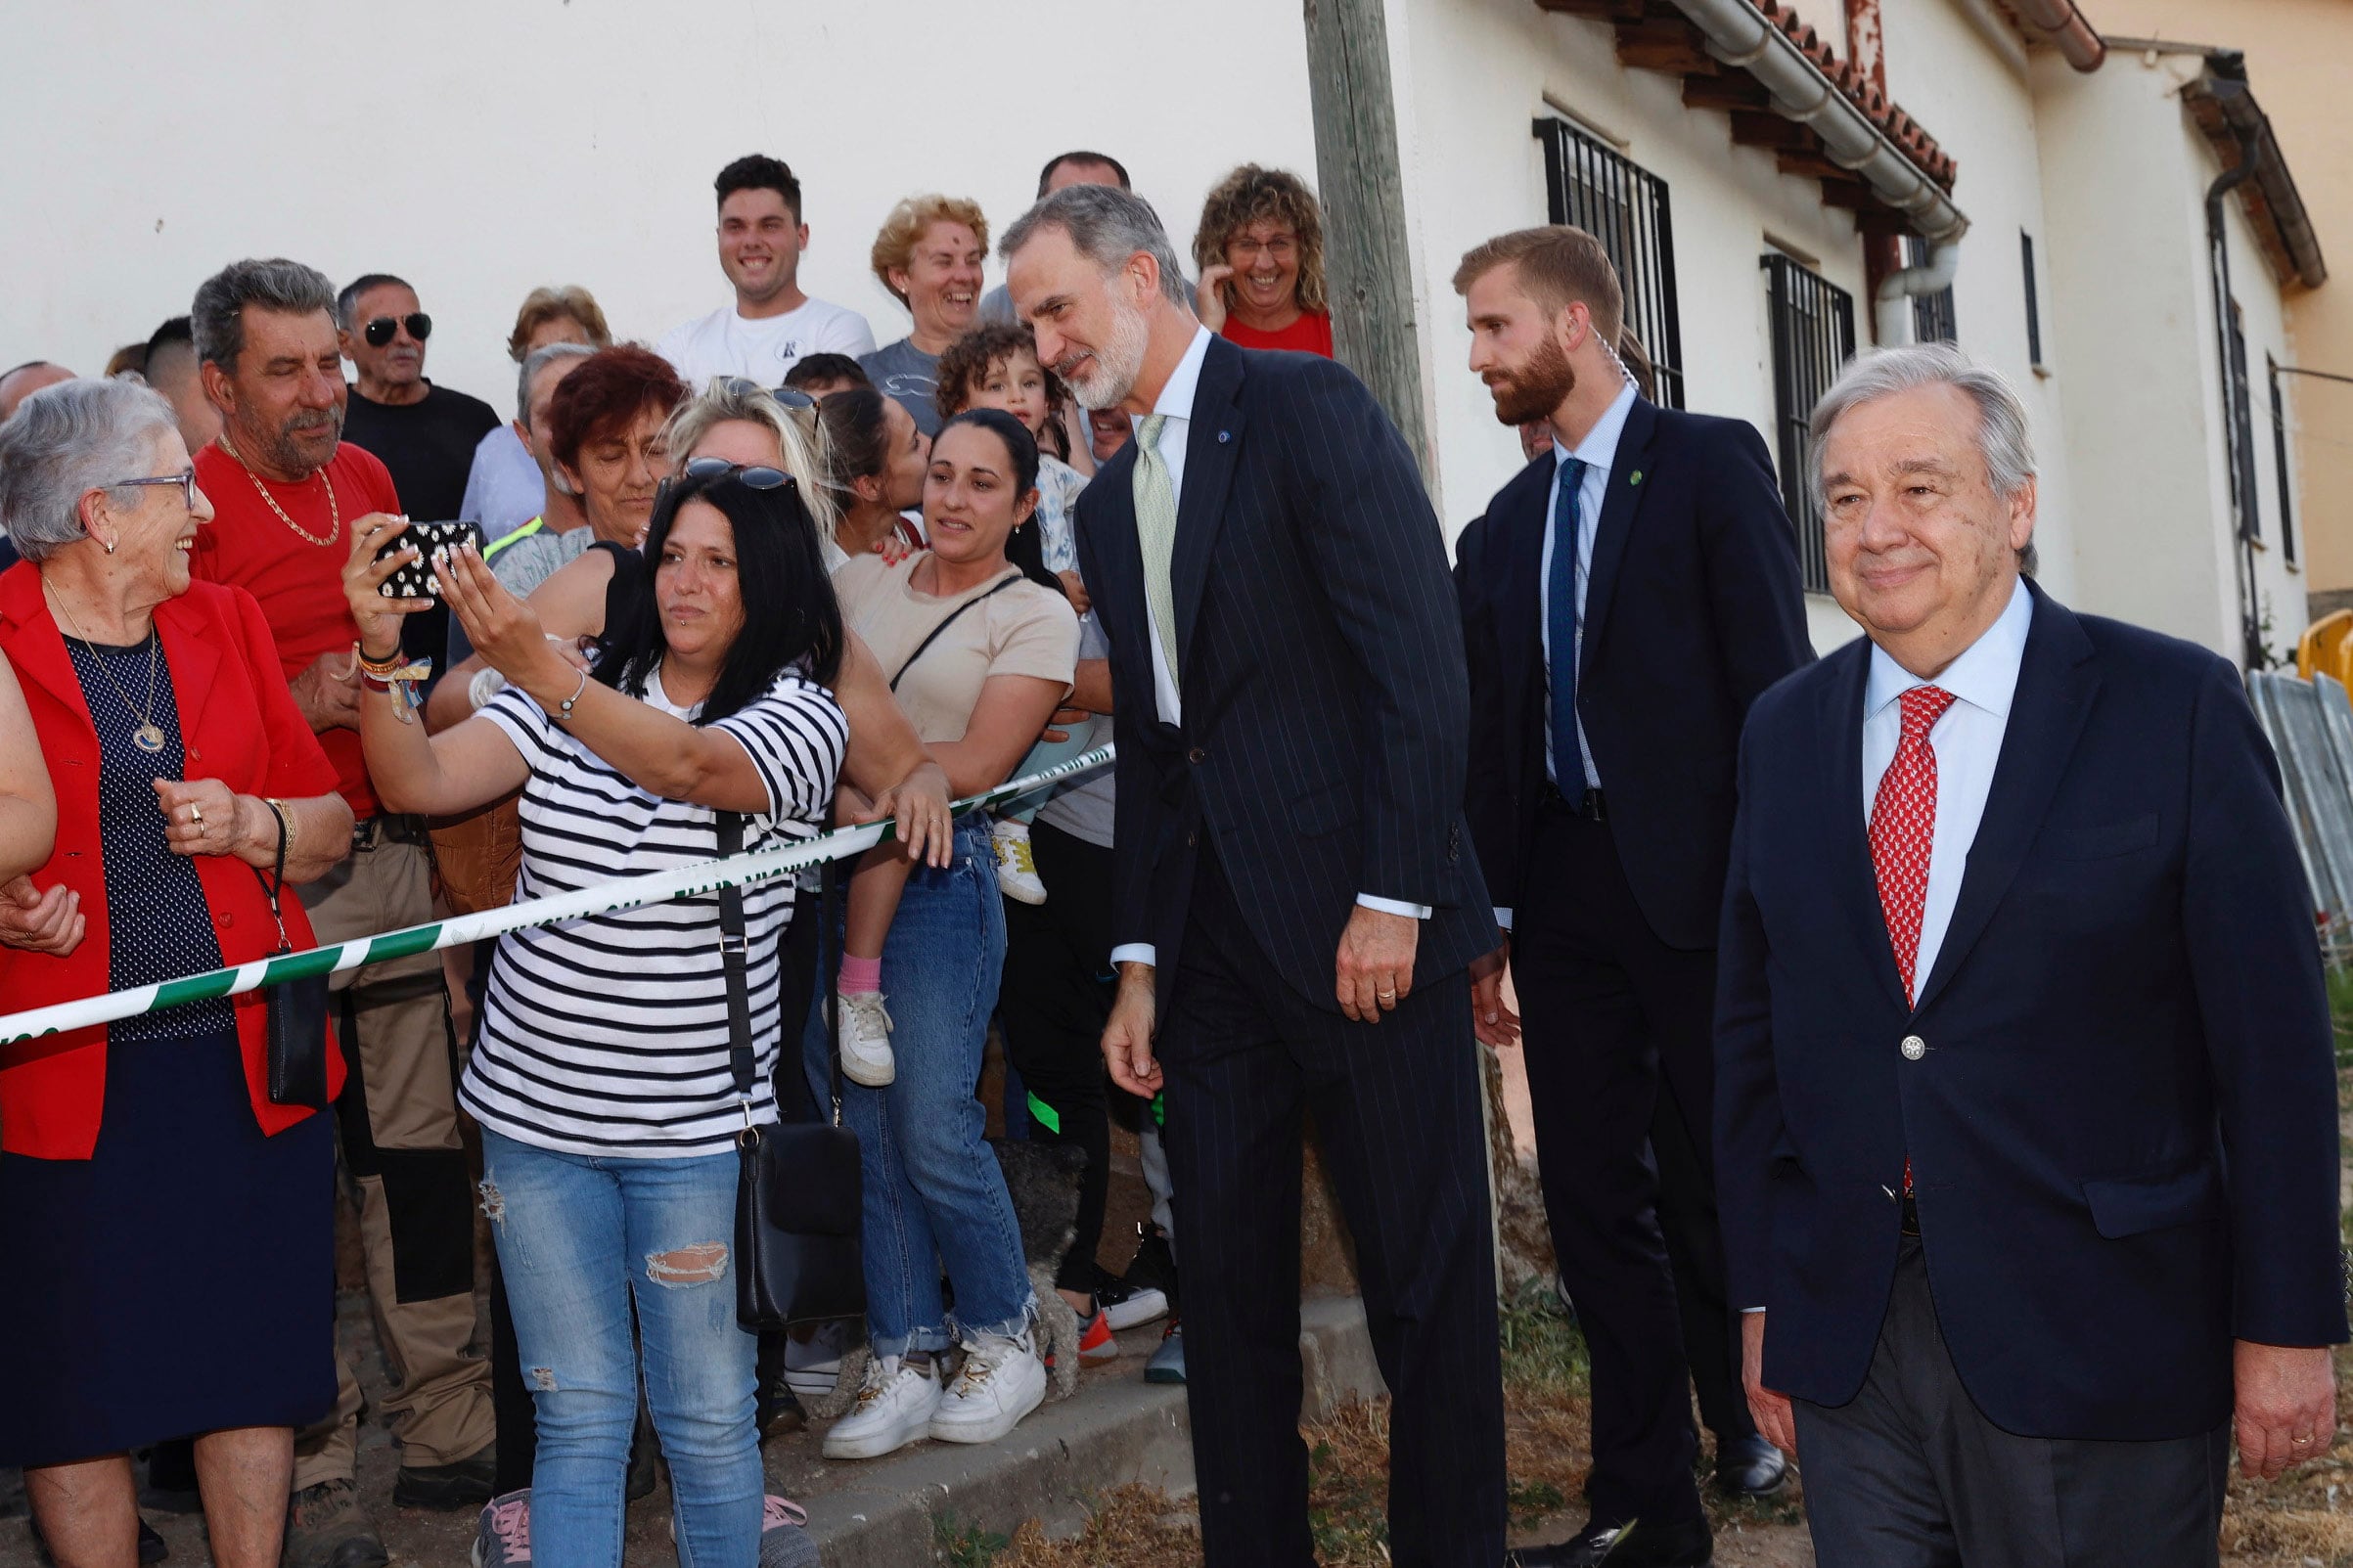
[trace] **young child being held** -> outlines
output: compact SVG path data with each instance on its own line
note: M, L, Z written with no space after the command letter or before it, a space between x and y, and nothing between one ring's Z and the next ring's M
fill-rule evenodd
M1039 360L1031 329L1021 325L990 324L963 336L943 353L936 370L935 403L943 421L971 408L994 408L1015 415L1039 442L1038 506L1030 524L1017 531L1008 545L1008 555L1018 563L1026 554L1056 577L1080 617L1089 615L1090 601L1077 569L1071 509L1088 480L1056 452L1063 450L1068 390ZM1044 800L1041 796L1019 809L1000 813L991 829L1002 893L1032 906L1046 902L1047 890L1036 873L1028 827ZM1063 741L1041 741L1015 770L1017 778L1066 761L1098 744L1095 722L1071 728ZM1100 720L1108 737L1109 719Z

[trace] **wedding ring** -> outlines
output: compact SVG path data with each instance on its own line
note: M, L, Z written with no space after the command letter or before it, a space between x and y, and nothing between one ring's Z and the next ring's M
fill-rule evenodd
M2295 1446L2309 1446L2313 1440L2309 1435L2291 1437L2291 1443Z
M1397 992L1393 991L1377 992L1377 1001L1389 1002L1396 1000Z
M200 806L191 804L191 824L201 830L204 827L204 822Z

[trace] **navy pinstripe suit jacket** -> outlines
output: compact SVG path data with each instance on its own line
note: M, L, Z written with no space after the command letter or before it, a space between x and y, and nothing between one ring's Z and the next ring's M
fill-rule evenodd
M1308 1000L1334 1011L1337 941L1360 892L1433 907L1418 943L1417 984L1453 974L1500 942L1463 815L1469 698L1462 633L1441 534L1407 445L1365 386L1347 370L1314 355L1244 350L1218 337L1209 344L1191 418L1172 570L1183 727L1158 720L1132 488L1133 441L1107 465L1078 500L1076 534L1084 576L1112 649L1117 794L1112 943L1154 943L1165 1015L1201 836L1206 834L1258 944L1283 978Z

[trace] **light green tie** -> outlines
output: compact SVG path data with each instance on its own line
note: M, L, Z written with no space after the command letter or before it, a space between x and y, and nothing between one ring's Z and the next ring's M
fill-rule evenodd
M1172 582L1173 550L1177 523L1177 500L1171 475L1156 444L1169 416L1156 413L1145 417L1138 430L1138 457L1133 472L1134 503L1149 613L1162 648L1172 686L1181 691Z

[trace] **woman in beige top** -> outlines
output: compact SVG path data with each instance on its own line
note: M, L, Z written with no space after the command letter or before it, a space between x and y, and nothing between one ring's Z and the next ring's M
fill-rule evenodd
M844 1112L864 1154L864 1251L873 1360L854 1410L828 1434L824 1453L835 1458L877 1457L920 1437L978 1443L1004 1436L1042 1400L1047 1378L1031 1333L1035 1303L1023 1266L1018 1225L998 1167L983 1139L984 1112L974 1094L1007 941L986 817L977 813L958 825L954 865L911 868L886 843L854 876L840 985L844 1070L864 1086L848 1090ZM1070 687L1079 640L1077 617L1057 584L1033 581L1007 559L1007 540L1035 514L1037 452L1028 430L1003 411L973 410L948 423L933 443L924 496L928 550L892 564L880 556L857 556L834 574L844 620L871 648L917 730L960 795L991 788L1010 777ZM832 1042L820 1012L810 1027L808 1062L813 1081L823 1083ZM943 1391L932 1360L959 1338L968 1351L960 1375ZM939 1262L954 1282L954 1336L940 1291Z

